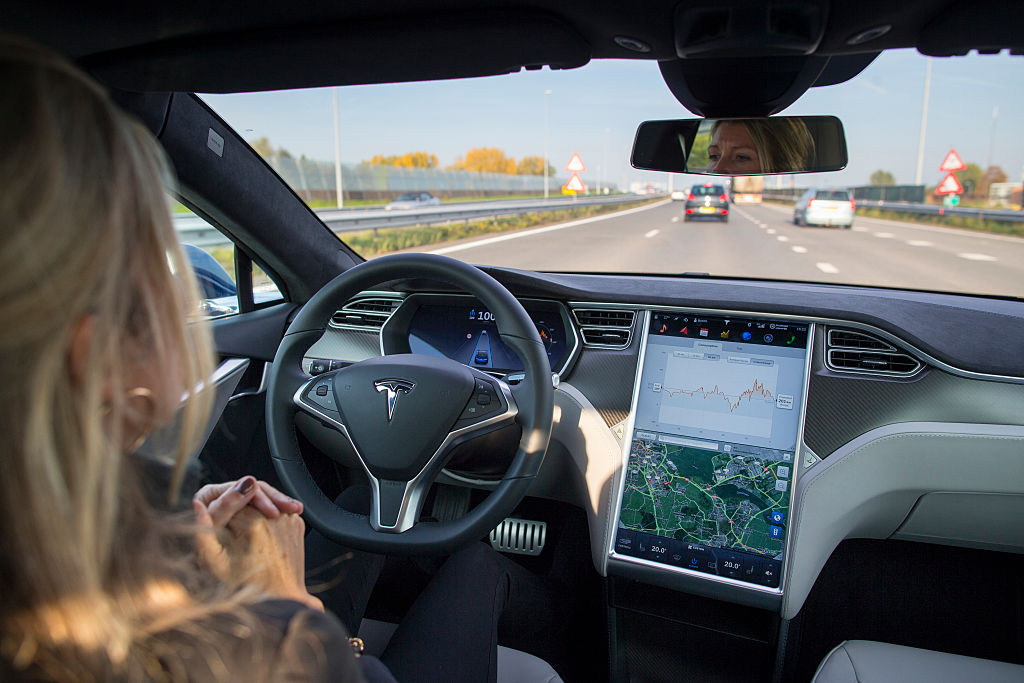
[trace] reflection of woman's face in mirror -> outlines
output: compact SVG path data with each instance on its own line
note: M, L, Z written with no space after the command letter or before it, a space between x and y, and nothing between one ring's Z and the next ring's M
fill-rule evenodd
M716 126L708 151L709 164L707 172L723 174L747 174L760 173L762 169L761 164L755 144L747 128L744 124L736 122L723 122Z

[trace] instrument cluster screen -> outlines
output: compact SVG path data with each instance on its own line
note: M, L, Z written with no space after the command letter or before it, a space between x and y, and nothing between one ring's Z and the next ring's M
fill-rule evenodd
M469 303L465 305L423 304L415 311L409 325L409 347L412 352L449 358L480 370L507 373L523 370L523 364L513 350L500 340L494 314L481 306ZM545 347L551 368L559 369L572 349L558 303L538 302L523 303Z

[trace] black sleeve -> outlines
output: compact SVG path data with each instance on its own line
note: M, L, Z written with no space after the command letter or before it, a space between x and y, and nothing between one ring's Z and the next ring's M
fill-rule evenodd
M339 620L331 614L318 611L296 602L283 600L272 600L253 606L253 612L280 625L283 633L275 660L273 674L268 680L299 681L317 683L360 683L365 680L348 639L348 634Z

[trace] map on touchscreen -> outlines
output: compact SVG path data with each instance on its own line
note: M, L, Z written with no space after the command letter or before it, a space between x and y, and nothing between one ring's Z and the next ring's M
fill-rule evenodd
M633 431L623 482L614 552L619 555L774 588L780 586L806 367L808 325L782 321L705 317L659 312L652 315L637 392Z
M782 553L783 539L771 532L773 512L786 516L785 489L791 465L747 455L704 451L688 447L635 439L632 446L620 518L623 526L650 534L717 548L735 548L773 557Z

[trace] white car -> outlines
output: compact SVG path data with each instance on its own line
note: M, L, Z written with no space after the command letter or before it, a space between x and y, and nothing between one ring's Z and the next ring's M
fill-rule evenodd
M440 205L440 199L427 192L411 192L402 194L394 201L384 207L387 210L401 210L414 209L427 206L436 206Z
M848 229L852 227L855 205L851 192L846 189L820 189L810 188L797 201L794 207L794 215L793 222L797 225L817 225L842 227Z
M675 190L671 192L671 199L674 201L684 201L687 195L685 191L679 190Z

